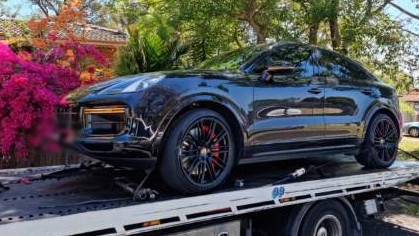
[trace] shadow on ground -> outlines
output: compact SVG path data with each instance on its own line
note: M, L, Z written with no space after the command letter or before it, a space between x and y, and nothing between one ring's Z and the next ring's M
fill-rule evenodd
M419 235L419 231L415 231L390 223L384 222L378 219L362 219L361 223L363 230L363 235L370 236L370 235L379 236L417 236Z

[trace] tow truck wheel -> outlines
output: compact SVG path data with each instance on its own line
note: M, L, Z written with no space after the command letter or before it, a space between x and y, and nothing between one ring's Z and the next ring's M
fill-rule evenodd
M226 120L217 112L207 109L196 109L188 112L181 116L171 127L170 133L165 146L165 150L160 163L160 172L163 179L170 187L185 194L201 194L212 190L220 186L228 177L235 163L235 145L233 133Z
M368 168L386 168L392 165L395 160L397 156L399 137L399 133L397 128L394 122L388 115L379 113L375 116L369 126L365 135L365 140L363 145L359 154L355 156L357 161L361 164Z
M410 128L408 133L409 133L410 136L415 137L419 137L419 128L413 127L411 128Z
M335 200L329 201L322 201L315 204L309 209L304 218L302 222L298 231L300 236L350 236L354 235L354 225L357 225L352 222L352 218L349 214L347 209L339 202Z

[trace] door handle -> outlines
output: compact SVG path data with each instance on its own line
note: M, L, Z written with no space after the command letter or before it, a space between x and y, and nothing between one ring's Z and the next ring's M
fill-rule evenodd
M314 94L318 94L322 92L322 89L318 88L311 88L307 91L310 93Z
M367 89L361 89L361 92L364 94L369 95L373 94L373 90L369 88Z

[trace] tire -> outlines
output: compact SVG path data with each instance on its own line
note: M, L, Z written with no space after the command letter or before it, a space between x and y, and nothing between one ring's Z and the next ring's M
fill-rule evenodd
M327 235L330 236L346 236L359 235L359 231L354 227L356 224L348 211L341 203L336 200L330 200L326 201L321 201L315 204L309 209L304 218L299 228L298 233L299 236Z
M195 109L187 112L171 125L168 137L165 143L165 148L159 165L160 169L160 173L164 182L172 188L184 194L201 194L213 190L223 184L230 174L235 162L235 143L233 133L226 120L218 113L214 111L206 109Z
M379 113L373 119L368 127L363 145L362 145L360 153L355 156L357 161L361 164L368 168L386 168L392 165L396 159L397 155L399 139L399 132L396 126L393 121L388 115Z
M415 137L419 137L419 128L413 127L411 128L410 128L408 133L409 133L410 136Z

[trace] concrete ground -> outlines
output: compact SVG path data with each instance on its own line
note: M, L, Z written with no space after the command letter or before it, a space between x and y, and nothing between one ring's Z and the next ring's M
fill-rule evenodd
M368 235L381 236L419 236L419 218L412 215L407 214L403 207L409 204L415 204L411 202L419 202L419 198L411 197L400 197L390 200L386 201L385 206L386 211L382 215L379 219L365 219L361 221L363 228L363 235L370 236Z
M417 230L416 231L411 229L400 226L400 225L387 222L380 220L374 219L364 220L362 221L363 233L364 236L418 236L419 234L419 226L416 226Z

